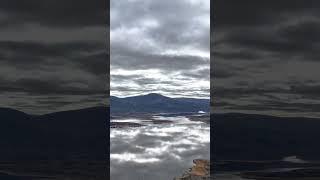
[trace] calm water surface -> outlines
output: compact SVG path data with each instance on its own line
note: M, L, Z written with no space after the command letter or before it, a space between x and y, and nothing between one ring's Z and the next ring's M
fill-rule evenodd
M152 124L151 119L128 119L114 120L112 121L133 122L140 123L147 126L140 127L112 128L110 135L111 152L110 157L111 161L110 162L111 180L162 180L166 179L171 180L175 177L180 175L193 165L192 161L197 158L206 159L210 159L210 128L208 124L201 122L191 121L184 116L169 117L159 116L153 116L153 119L158 120L170 120L174 123L164 124Z

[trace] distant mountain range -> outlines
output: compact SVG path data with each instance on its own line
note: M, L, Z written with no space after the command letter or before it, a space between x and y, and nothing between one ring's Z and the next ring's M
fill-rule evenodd
M106 154L107 150L107 141L109 130L108 124L109 114L109 108L105 107L94 107L69 111L57 112L44 115L30 115L23 112L7 108L0 108L0 157L2 160L15 158L20 159L55 159L68 158L77 154L82 156L84 158L107 158Z
M211 127L212 131L211 142L212 158L216 160L279 160L289 156L296 156L299 158L306 160L320 160L320 145L317 140L320 139L320 119L315 118L293 117L280 117L252 114L228 113L226 114L211 114Z
M111 114L120 113L168 113L189 112L195 112L202 111L209 112L210 106L210 99L181 98L172 98L161 95L162 94L151 93L151 94L136 96L121 98L113 96L110 97L110 108Z

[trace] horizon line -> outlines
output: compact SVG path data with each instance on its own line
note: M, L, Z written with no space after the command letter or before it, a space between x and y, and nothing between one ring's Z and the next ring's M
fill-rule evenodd
M206 99L210 100L210 96L206 97L208 98L204 97L193 97L187 96L189 97L183 96L178 96L164 95L160 93L147 93L143 94L139 94L135 95L123 96L111 95L110 93L110 97L125 98L132 97L145 96L153 94L155 94L170 98L183 98L198 99Z

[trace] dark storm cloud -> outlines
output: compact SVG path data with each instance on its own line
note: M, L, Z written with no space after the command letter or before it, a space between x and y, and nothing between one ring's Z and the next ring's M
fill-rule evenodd
M88 86L88 84L83 82L79 82L77 85L69 84L71 82L67 81L65 83L62 79L58 80L51 79L48 81L49 80L28 79L23 79L23 78L16 81L15 82L13 87L6 87L3 89L11 89L10 92L15 92L13 91L22 92L26 92L32 94L49 94L47 95L53 94L57 94L64 95L62 94L72 95L72 94L76 95L97 94L102 94L107 92L101 90L101 88L93 87Z
M294 84L296 85L291 85L291 87L290 87L292 92L295 93L302 94L302 95L315 98L316 97L320 97L320 84L313 85L303 84Z
M9 67L14 67L20 74L24 74L24 70L27 69L35 71L37 69L40 75L48 74L55 71L64 69L68 71L69 67L70 74L77 71L72 71L74 67L80 71L84 71L89 73L94 79L98 80L98 79L106 76L107 64L107 55L101 43L93 42L60 43L50 44L35 42L2 42L0 44L0 51L2 54L1 62ZM72 87L67 85L75 83L79 85L81 82L85 88L85 86L90 86L86 79L80 79L78 78L70 79L57 74L55 78L48 79L42 78L37 75L28 78L14 79L8 77L7 81L13 81L6 84L12 84L11 90L15 89L19 91L23 91L35 93L46 93L50 94L54 92L58 93L72 93L68 89L73 89L79 93L86 93L86 90L76 86ZM10 76L10 74L5 76Z
M33 24L32 23L61 28L62 27L74 27L95 26L99 26L104 25L108 23L108 19L106 15L108 13L107 9L109 9L109 3L106 1L94 0L89 2L86 0L66 0L62 1L48 0L35 0L29 1L9 0L5 0L1 2L0 15L4 17L0 22L1 27L16 26L22 26L29 23Z
M320 39L317 33L320 29L320 25L319 21L312 21L308 22L305 21L294 24L286 25L279 24L277 28L271 28L265 27L261 29L245 28L239 32L235 32L217 41L216 45L217 49L216 56L218 58L223 58L227 60L261 60L265 59L266 55L276 57L293 58L300 57L306 60L318 60L319 56L318 52ZM227 49L223 51L219 51L219 49L225 49L219 47L222 45Z
M212 73L211 77L218 78L227 78L231 77L235 75L234 73L230 72L230 69L217 68L211 71Z
M319 107L320 104L304 103L290 103L275 101L264 101L264 106L260 106L258 105L252 106L253 109L256 107L261 109L258 109L262 111L265 110L277 110L289 111L299 113L303 113L305 112L310 113L315 112L319 112L320 108ZM249 106L245 108L249 109L251 107Z
M13 64L30 64L28 63L34 64L44 62L48 60L47 58L52 58L51 61L57 63L62 60L66 58L71 58L74 56L80 56L89 52L96 51L104 51L103 44L95 42L76 42L54 43L28 42L26 41L21 42L9 41L0 41L0 49L1 57L0 61L6 61Z
M289 56L293 57L299 55L313 55L318 56L317 52L319 39L318 33L320 26L319 20L320 14L317 10L320 3L316 1L290 1L290 3L286 1L277 2L275 1L268 1L263 3L247 0L240 3L231 0L215 2L215 15L214 23L216 26L214 34L216 38L214 43L215 47L213 50L216 51L216 56L231 60L235 59L250 60L252 59L257 60L263 59L264 53L272 53L272 55L288 57ZM229 14L225 13L225 7L235 13ZM236 4L236 6L231 6L231 4Z
M237 27L250 26L254 27L271 24L278 23L284 18L290 17L303 14L308 15L313 15L319 13L318 9L320 2L316 0L309 0L305 1L297 0L286 0L278 1L274 0L261 2L260 1L250 0L239 1L233 0L227 0L221 1L214 2L214 23L217 28ZM226 10L227 10L233 13L227 13ZM223 29L218 29L219 31Z
M215 52L215 58L222 58L230 60L236 60L238 59L243 60L241 59L250 60L255 60L261 58L261 56L256 52L248 51L238 50L238 51L231 52L233 51L228 51L222 52L224 51L218 52L220 51Z
M60 95L52 94L44 94L42 95L38 94L34 94L14 92L6 93L8 92L1 92L1 97L0 95L1 100L0 105L2 107L14 107L15 109L23 111L32 114L43 114L58 111L63 111L71 109L81 109L86 107L101 106L106 106L106 101L107 96L105 93L100 95L87 95L89 94L81 95L68 95L64 94Z
M79 66L84 70L85 70L88 72L98 76L99 77L106 77L111 75L107 74L106 75L107 69L110 63L110 59L108 58L108 54L102 48L102 51L87 55L83 55L82 57L77 57L73 58L73 60L78 61Z
M1 98L1 106L9 107L32 113L43 113L94 106L108 103L106 96L108 92L108 69L109 59L108 44L109 3L106 1L86 1L82 0L78 1L71 0L56 2L58 1L47 0L41 1L35 0L24 2L14 0L10 1L5 0L1 3L0 12L0 32L2 35L0 38L0 67L1 83L0 90L3 95Z
M320 2L311 0L307 1L271 1L259 2L252 0L239 1L233 0L227 0L225 1L218 1L213 4L214 10L213 22L214 26L213 34L214 38L211 51L214 58L212 68L212 83L213 99L219 99L220 106L213 104L216 110L250 112L261 113L267 112L282 115L295 115L312 116L317 114L311 112L319 99L317 93L319 78L319 73L316 67L320 65L319 59L320 37L318 32L320 31ZM309 114L302 113L307 111Z
M185 89L187 84L189 84L190 94L184 94L187 96L198 96L198 92L190 92L197 86L203 87L209 85L209 71L202 70L209 67L210 28L209 17L209 10L210 1L206 0L196 1L183 0L173 1L158 1L154 0L150 1L133 1L123 0L121 1L111 1L111 39L111 74L120 76L125 75L129 78L126 83L121 85L121 82L117 83L116 78L112 79L111 86L111 93L115 95L126 96L136 94L136 92L144 92L145 89L163 89L161 90L170 89L170 91L157 91L159 93L174 96L174 87L176 90ZM141 78L130 78L128 74L132 77L137 75ZM120 89L125 90L122 94ZM187 71L193 71L188 74Z

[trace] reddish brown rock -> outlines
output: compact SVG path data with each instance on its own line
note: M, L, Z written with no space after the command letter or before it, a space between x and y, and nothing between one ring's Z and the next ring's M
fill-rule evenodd
M195 159L197 160L193 160L194 166L191 168L185 173L180 177L175 178L174 180L210 180L210 162L207 160L199 159Z

